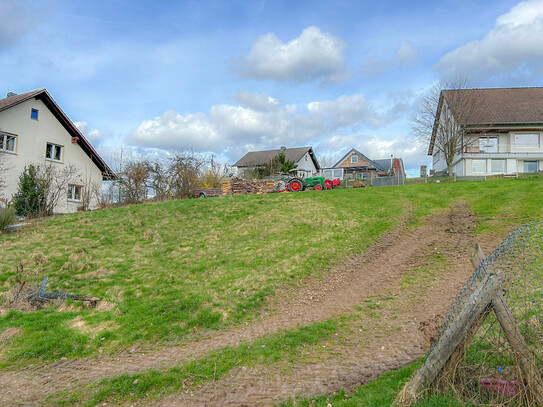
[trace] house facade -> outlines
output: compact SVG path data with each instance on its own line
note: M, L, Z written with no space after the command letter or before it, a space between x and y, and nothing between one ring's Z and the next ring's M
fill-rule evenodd
M382 159L372 160L357 150L353 148L330 168L322 169L321 173L327 178L350 179L360 178L361 179L369 179L393 175L398 176L405 176L405 171L402 159L392 157L388 159Z
M296 172L292 174L302 178L314 176L320 168L317 158L311 146L306 147L289 148L283 147L275 150L255 151L246 153L241 159L236 162L233 166L237 168L238 176L242 178L249 179L253 177L255 169L271 162L277 156L282 153L285 155L285 159L296 163Z
M10 93L7 98L0 100L0 158L3 169L2 174L3 186L0 192L0 199L4 204L10 202L18 189L19 177L30 164L38 165L52 174L62 174L65 180L53 211L55 213L72 213L82 207L93 209L98 208L101 191L102 180L115 179L115 175L73 123L64 113L45 88L19 95Z
M531 88L505 88L445 90L441 92L435 123L427 155L432 155L432 167L433 173L447 172L448 168L444 155L438 146L438 125L448 113L462 126L462 137L461 148L456 152L453 163L453 172L460 176L482 176L498 174L530 173L543 171L543 87ZM471 115L463 115L462 110L465 105L473 105Z

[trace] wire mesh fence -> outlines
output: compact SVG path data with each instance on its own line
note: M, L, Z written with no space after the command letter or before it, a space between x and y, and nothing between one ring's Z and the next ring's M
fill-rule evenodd
M405 176L399 175L393 175L395 176L379 177L373 178L371 182L373 187L378 186L394 186L405 185Z
M526 224L518 228L494 251L482 261L466 284L462 288L443 323L437 340L430 351L428 359L410 383L417 382L411 390L433 393L453 393L464 401L479 405L528 406L543 405L543 222Z

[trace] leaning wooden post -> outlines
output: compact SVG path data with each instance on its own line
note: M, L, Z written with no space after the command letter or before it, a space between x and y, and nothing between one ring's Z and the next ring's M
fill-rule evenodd
M543 406L543 386L541 376L538 374L534 355L529 349L524 339L515 322L514 317L509 308L502 294L498 292L493 299L492 303L496 317L502 328L506 338L512 349L525 379L528 387L533 392L538 404Z
M477 288L468 299L457 316L443 333L435 344L422 367L417 371L412 379L407 383L394 402L395 405L410 405L416 400L421 389L427 384L433 381L437 375L443 368L453 353L462 343L465 334L479 318L491 304L493 298L498 290L500 283L496 275L492 274L486 276Z
M443 369L443 374L446 375L455 370L457 365L463 358L469 345L483 323L490 313L491 309L487 307L480 317L475 321L470 329L466 333L460 344L450 357ZM470 260L474 269L477 270L480 265L484 260L485 256L479 244L477 243L476 252Z

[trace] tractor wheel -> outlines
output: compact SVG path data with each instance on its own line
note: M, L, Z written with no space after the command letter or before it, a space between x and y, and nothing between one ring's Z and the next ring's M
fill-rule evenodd
M323 188L321 184L317 184L316 186L315 184L315 189L316 191L320 191L324 189Z
M204 192L201 192L198 194L199 198L206 198L207 196L208 195Z
M289 182L288 187L289 191L294 192L304 191L304 185L302 180L295 178Z

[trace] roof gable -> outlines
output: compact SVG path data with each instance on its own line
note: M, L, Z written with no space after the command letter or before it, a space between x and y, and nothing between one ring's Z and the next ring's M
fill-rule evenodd
M116 175L94 149L88 141L79 130L57 104L45 88L21 94L12 96L0 100L0 111L3 111L33 98L41 100L71 136L77 138L77 143L89 157L94 164L99 168L102 173L104 179L117 179Z
M298 163L303 158L306 153L308 153L312 159L317 169L320 168L314 152L311 146L306 147L288 148L283 150L281 149L248 152L232 166L239 167L251 167L260 166L268 163L280 153L284 153L286 160Z
M378 169L382 169L381 166L374 161L370 159L359 151L354 148L352 148L348 153L344 155L341 159L332 166L332 168L336 168L346 159L351 155L354 153L371 165L375 168ZM354 167L357 165L351 165Z

